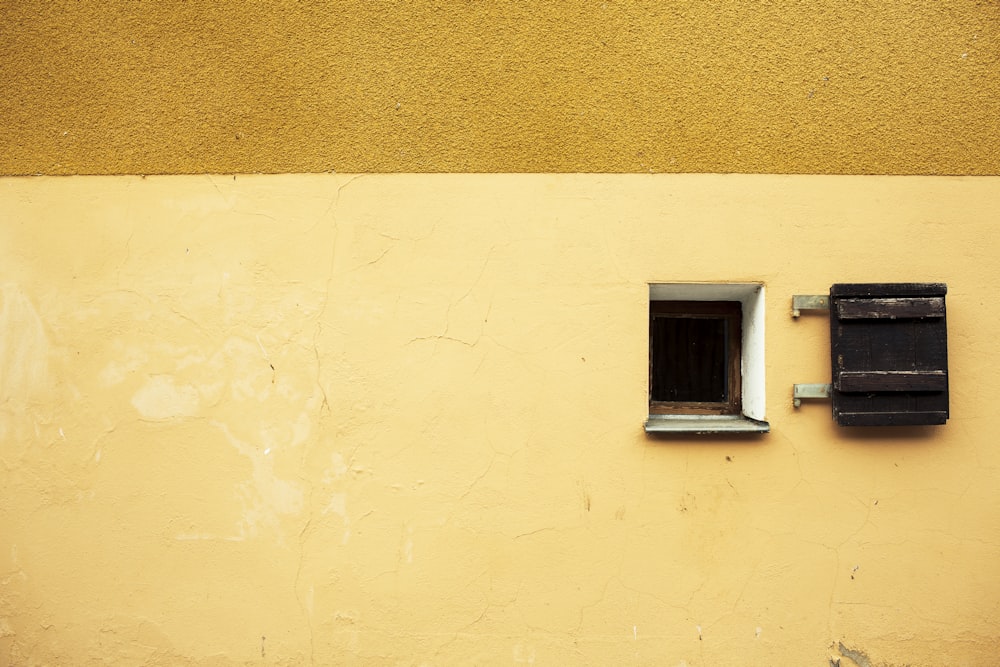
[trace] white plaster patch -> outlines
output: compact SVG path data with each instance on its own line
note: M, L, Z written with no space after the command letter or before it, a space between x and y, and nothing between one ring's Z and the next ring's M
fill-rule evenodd
M198 366L206 362L205 356L201 354L189 354L177 361L177 368L180 370L194 366Z
M132 397L132 404L145 419L166 419L196 415L200 405L200 395L197 389L190 385L176 385L173 377L169 376L158 375L149 378L142 388Z
M332 513L340 517L344 526L344 531L341 542L345 545L348 541L351 533L350 526L350 521L346 507L346 493L336 493L331 495L330 499L326 507L323 509L322 514L325 515Z
M234 541L245 541L244 537L240 535L226 536L221 536L205 533L181 533L174 536L174 539L178 541L192 541L211 540Z
M288 445L295 447L304 443L308 438L311 432L311 423L306 412L302 412L295 421L289 424L288 420L270 421L261 429L260 440L267 448L272 450L282 446Z
M134 348L127 351L123 359L117 360L113 360L106 365L98 375L98 379L103 386L107 387L119 384L125 380L129 374L134 372L148 361L148 356L142 349Z
M307 439L311 432L311 421L304 410L299 416L292 426L292 437L291 444L293 447L303 444Z
M233 398L240 401L256 399L261 402L267 399L270 393L270 384L267 384L262 390L258 392L255 386L256 376L245 374L238 378L234 378L231 383L231 389Z
M404 557L407 563L413 563L413 546L414 546L412 537L413 533L413 528L408 526L407 533L407 538L405 541L403 551Z
M326 507L323 511L323 514L333 513L341 517L346 517L346 494L342 493L332 495Z
M289 515L299 514L303 506L303 494L301 489L293 483L276 477L272 470L262 471L259 466L255 466L254 480L256 489L262 495L262 500L270 505L277 513Z
M235 336L228 338L219 352L214 355L211 361L213 366L233 371L234 375L230 378L230 389L232 397L237 400L251 400L264 401L270 396L272 387L272 372L266 363L261 363L259 350L256 343Z
M0 312L0 403L19 403L27 400L31 395L49 384L48 377L49 344L42 321L27 295L16 284L5 284L0 292L2 303Z
M205 403L209 404L213 404L217 402L226 386L224 381L220 381L213 383L203 383L199 384L198 389Z
M324 482L329 483L334 480L341 479L345 476L348 471L348 468L342 456L339 452L333 452L331 456L331 464L324 476Z
M222 431L230 442L239 453L249 459L253 467L252 477L240 485L239 497L244 504L244 508L239 525L240 536L256 537L261 529L274 530L279 542L283 542L283 532L281 528L281 516L286 515L296 515L302 512L304 497L302 489L293 482L276 477L273 468L273 460L265 454L263 449L237 438L226 423L212 421L211 424Z
M520 644L516 644L513 648L513 662L520 664L534 664L536 659L536 652L533 646L526 647Z

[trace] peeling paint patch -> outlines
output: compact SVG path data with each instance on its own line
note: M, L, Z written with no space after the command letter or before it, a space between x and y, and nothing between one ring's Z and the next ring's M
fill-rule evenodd
M838 649L842 656L850 659L859 667L872 667L872 664L869 658L864 652L846 647L843 642L838 642Z
M132 397L132 404L144 418L158 420L194 416L198 411L200 403L200 395L196 388L190 385L176 385L173 377L169 376L157 375L149 378L142 388Z

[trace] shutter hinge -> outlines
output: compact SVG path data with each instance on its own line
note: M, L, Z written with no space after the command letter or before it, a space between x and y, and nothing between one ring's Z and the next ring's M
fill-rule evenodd
M793 404L796 408L800 407L802 399L830 399L832 391L832 384L793 384Z
M829 310L829 306L830 300L828 295L793 295L792 300L792 318L798 318L801 314L800 310Z

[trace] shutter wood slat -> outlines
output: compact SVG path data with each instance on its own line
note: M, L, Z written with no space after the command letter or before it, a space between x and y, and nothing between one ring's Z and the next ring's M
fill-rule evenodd
M853 298L837 300L837 314L840 319L907 319L940 318L945 316L945 306L943 297L893 297L889 298Z
M838 414L838 424L845 426L909 426L940 425L945 424L948 418L948 411L925 411L921 412L842 412Z
M923 392L936 391L945 391L948 387L947 373L943 371L869 371L865 372L840 372L837 383L839 390L845 392L874 392L919 391Z
M830 296L836 298L862 297L867 298L909 297L926 297L945 296L948 287L943 283L840 283L831 286Z

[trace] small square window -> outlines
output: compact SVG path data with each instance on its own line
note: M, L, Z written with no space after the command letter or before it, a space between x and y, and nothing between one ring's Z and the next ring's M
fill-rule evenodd
M763 286L755 283L667 283L650 285L649 318L649 371L647 432L717 433L726 432L767 432L770 426L764 421L763 304Z

